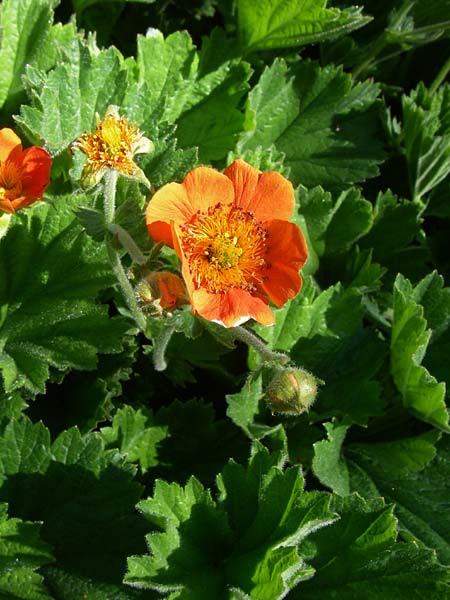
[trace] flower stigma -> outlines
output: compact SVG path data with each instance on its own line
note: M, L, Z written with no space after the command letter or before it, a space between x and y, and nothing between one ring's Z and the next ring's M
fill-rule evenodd
M219 204L204 211L199 211L186 223L180 226L182 234L180 239L183 252L186 257L195 286L206 288L209 292L216 293L224 292L232 287L253 291L262 280L262 269L267 266L265 261L267 232L255 218L251 212L232 205Z

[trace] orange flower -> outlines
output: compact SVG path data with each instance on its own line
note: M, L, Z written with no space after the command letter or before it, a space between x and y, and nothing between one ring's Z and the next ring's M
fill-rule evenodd
M50 181L50 170L52 161L50 155L42 148L33 146L23 151L20 138L9 128L2 128L0 132L0 210L9 213L14 213L16 209L25 207L42 198L44 192Z
M182 184L170 183L161 188L147 205L146 220L149 233L155 240L174 247L182 263L182 273L194 311L206 319L218 322L228 327L235 326L253 318L264 325L274 324L274 316L268 304L269 298L278 308L300 291L302 281L298 272L307 259L307 250L304 237L298 226L288 221L294 211L294 194L292 184L277 172L262 172L241 160L237 160L222 173L208 167L199 167L188 174Z

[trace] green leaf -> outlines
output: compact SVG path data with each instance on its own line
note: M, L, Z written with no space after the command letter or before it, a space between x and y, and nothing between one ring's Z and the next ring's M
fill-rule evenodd
M122 348L122 339L129 327L122 317L109 318L107 307L96 303L95 298L99 291L114 283L103 249L99 250L81 230L72 211L78 201L68 197L61 197L54 205L42 203L17 216L7 234L0 242L0 304L3 308L3 320L0 325L0 364L3 370L5 392L24 387L33 393L44 392L50 366L64 371L70 368L90 370L96 368L98 352L119 352Z
M329 497L326 493L303 492L303 481L298 467L282 472L278 463L279 457L271 455L258 444L247 469L231 461L224 469L218 480L221 497L216 503L196 479L191 478L184 488L158 479L153 497L141 502L138 507L154 525L161 529L161 533L155 532L146 537L152 555L130 557L125 581L134 585L155 589L162 593L179 591L181 597L201 599L229 597L227 589L236 589L237 597L248 595L256 600L272 600L283 597L292 586L313 573L297 555L296 545L314 531L333 522L334 516L328 511Z
M285 163L290 169L290 177L294 183L310 187L318 185L341 188L345 185L364 180L377 174L377 165L383 158L382 146L378 138L378 119L374 108L379 89L377 85L369 81L354 85L350 75L344 74L342 69L329 65L322 69L317 63L305 60L288 67L284 60L276 59L271 67L266 68L259 81L249 94L247 105L247 120L254 123L253 129L242 134L238 143L238 152L273 146L285 155Z
M411 189L414 199L420 199L447 177L450 172L450 121L448 117L450 109L450 85L445 84L431 95L421 83L409 96L404 95L402 99L403 113L403 132Z
M145 550L144 535L148 530L142 518L137 515L134 508L141 495L141 486L133 481L134 469L124 464L122 458L114 452L105 452L100 434L94 433L83 436L74 428L64 431L51 445L48 431L41 423L34 425L26 417L19 420L12 420L3 427L0 433L0 446L2 459L0 463L0 499L9 503L17 517L42 521L41 537L53 546L58 567L69 573L74 573L93 580L120 586L125 569L125 556Z
M371 203L362 198L359 190L351 188L341 193L334 200L331 194L318 187L308 190L300 185L299 192L299 213L306 224L310 240L316 253L320 257L327 255L335 255L347 253L352 245L371 229L373 220Z
M144 474L150 468L158 464L158 452L157 448L160 442L167 437L167 427L162 427L157 425L151 412L143 409L134 410L131 406L126 406L118 410L114 417L111 427L106 427L101 429L101 433L107 447L118 447L121 453L125 454L127 462L137 462Z
M435 554L429 550L420 547L415 543L403 543L397 541L397 522L394 516L392 507L382 508L379 501L368 503L355 494L342 499L334 496L333 509L340 514L340 519L332 526L318 532L311 538L309 547L302 548L306 553L315 555L311 562L316 570L315 577L301 584L289 595L294 599L318 600L326 597L347 600L364 597L370 600L380 600L384 598L395 600L403 600L406 596L419 600L431 599L436 600L449 596L448 570L437 562Z
M43 577L33 571L54 560L52 555L50 546L42 541L40 537L40 524L22 521L16 518L7 518L7 504L0 504L0 598L11 600L51 600L51 596L47 592L43 584Z
M53 15L53 9L54 1L42 0L3 0L0 9L0 62L2 66L0 70L0 109L5 106L5 112L12 107L16 108L19 98L23 92L22 78L26 64L33 64L38 58L48 34Z
M447 435L435 445L437 435L428 434L415 438L409 438L395 442L379 444L350 445L346 450L352 487L365 496L382 495L389 502L395 502L397 515L399 519L400 530L408 533L427 546L436 550L440 560L446 564L450 564L449 472L450 474L449 443Z
M350 7L343 10L336 8L326 8L327 0L291 0L287 2L282 0L262 0L256 5L250 0L238 0L238 29L241 44L245 52L302 45L340 36L363 26L370 21L372 17L363 17L361 7Z
M399 274L396 279L394 287L394 306L391 341L391 372L396 386L402 396L403 404L408 409L418 418L446 431L449 431L448 420L448 415L445 403L445 383L438 383L435 379L421 363L424 357L429 343L431 332L427 327L427 322L424 316L424 308L416 301L414 289L409 281Z
M60 48L64 59L48 72L40 71L29 67L27 71L27 85L33 92L32 106L22 106L21 115L15 119L34 142L44 144L52 155L59 154L84 131L91 131L94 125L96 111L103 118L108 106L113 104L122 105L127 82L127 72L122 65L123 57L114 47L100 51L91 40L87 42L76 36L70 43Z
M328 439L314 443L314 455L312 463L312 470L321 483L331 488L333 492L342 496L348 495L350 491L348 470L345 460L341 454L342 447L349 425L335 421L329 423L324 423Z
M239 109L240 102L248 87L247 81L250 76L250 68L248 64L236 59L218 61L216 57L216 47L220 42L217 38L217 32L205 39L201 51L197 52L188 32L176 32L164 38L159 31L151 29L145 37L138 36L137 70L139 83L146 85L147 91L145 101L149 112L161 107L160 120L166 120L170 123L177 123L177 136L179 144L183 148L198 146L201 160L205 162L222 158L235 146L237 135L243 128L244 116Z

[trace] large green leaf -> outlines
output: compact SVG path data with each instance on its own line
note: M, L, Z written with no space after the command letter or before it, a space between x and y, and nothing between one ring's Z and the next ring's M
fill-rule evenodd
M311 562L316 570L316 575L293 590L290 597L295 599L320 600L324 598L337 598L348 600L363 598L370 600L402 600L406 597L423 600L431 599L436 600L448 597L450 589L447 583L449 579L449 570L439 564L434 553L413 543L405 543L397 541L397 521L393 514L393 507L384 507L381 501L365 502L357 494L341 499L334 497L332 506L341 517L335 524L314 534L303 549L306 554L313 555Z
M244 53L253 51L302 45L340 36L360 27L369 22L372 18L363 16L361 7L349 7L342 10L338 8L326 8L327 0L261 0L256 4L250 0L239 0L237 4L238 8L238 30L241 44Z
M408 438L388 443L350 445L346 451L352 488L367 497L382 495L389 502L395 502L395 509L401 530L408 532L430 548L435 549L440 560L446 564L450 564L449 474L450 470L449 449L449 441L446 435L435 445L436 435L427 434L416 438Z
M6 104L6 109L10 106L16 108L18 98L23 92L22 78L26 64L33 64L38 58L49 32L53 14L52 7L57 2L45 0L5 0L0 4L0 109Z
M347 184L364 180L377 174L377 165L384 157L379 135L379 126L374 104L379 92L378 86L370 81L354 85L350 75L344 74L342 69L331 65L321 68L317 63L303 60L288 67L284 59L277 59L262 74L259 81L250 92L247 107L247 116L249 123L254 122L254 128L242 134L238 144L238 150L244 158L247 150L253 151L258 148L268 148L273 144L277 150L285 154L285 163L290 169L290 176L294 183L310 187L317 185L341 187Z
M65 195L53 204L42 203L14 217L14 221L7 234L0 242L0 361L5 392L23 387L33 393L44 392L50 366L65 371L70 368L93 370L96 366L98 352L120 352L123 338L129 327L122 317L108 318L108 307L95 302L98 292L114 283L103 249L97 247L84 233L76 221L73 211L79 201Z
M403 114L403 133L411 190L414 198L420 199L441 182L450 172L450 120L448 116L450 112L450 85L446 84L439 88L436 93L430 94L422 84L408 96L402 96Z
M103 442L99 434L93 433L83 436L74 428L63 431L51 445L49 432L41 423L33 424L26 417L5 424L0 433L0 498L10 504L10 513L17 517L42 521L41 537L53 546L58 567L69 573L93 580L120 586L125 569L125 556L145 550L144 536L148 529L143 519L136 514L134 507L141 494L141 486L133 480L134 468L124 464L123 459L114 452L104 450Z
M165 38L157 30L152 30L144 37L139 35L137 59L138 82L146 86L145 106L151 111L161 107L159 119L177 124L177 137L181 147L199 146L201 161L208 161L223 158L235 145L237 135L243 129L244 115L239 109L240 102L248 87L247 81L250 75L250 65L238 60L221 60L220 47L222 40L218 38L219 32L213 32L210 38L205 39L201 51L197 52L188 32L176 32Z
M216 503L197 480L192 478L184 488L158 480L153 497L141 502L138 507L152 523L162 529L161 533L152 533L147 538L152 555L130 557L126 582L136 585L156 589L163 593L179 591L181 598L211 599L226 599L233 588L242 597L247 594L256 600L273 600L284 597L289 588L313 573L297 554L296 545L313 531L332 523L335 517L328 510L329 496L324 493L303 491L303 481L298 467L281 472L280 455L270 455L263 447L255 446L255 452L247 469L231 461L224 469L218 480L221 497Z
M109 104L122 105L127 81L127 71L122 65L122 55L113 47L106 50L98 50L92 40L86 42L78 35L74 35L73 39L61 46L62 60L50 71L46 72L29 67L27 71L27 87L34 91L32 106L23 105L20 117L15 118L33 141L40 144L45 143L46 148L53 154L58 154L64 150L84 131L91 131L94 125L96 111L102 118Z
M403 405L411 411L415 416L444 430L449 430L447 409L445 403L445 383L438 383L434 376L421 364L425 355L430 340L431 332L424 317L424 309L416 298L415 291L411 283L400 274L396 278L394 289L394 306L391 341L391 372L395 383L403 399Z
M39 567L54 560L52 555L50 546L42 541L40 537L40 524L22 521L16 518L7 519L7 504L0 504L0 599L5 600L51 600L51 596L47 592L43 584L42 576L34 572Z

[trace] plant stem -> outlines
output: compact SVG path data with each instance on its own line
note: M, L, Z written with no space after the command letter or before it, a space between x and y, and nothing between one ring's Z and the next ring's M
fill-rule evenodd
M116 235L123 248L127 251L133 262L142 265L148 261L142 252L128 232L124 228L117 224L113 223L109 227L109 231L114 235Z
M166 326L162 331L155 341L152 355L154 367L156 371L163 371L167 368L167 363L165 359L165 353L170 340L172 336L175 331L175 326Z
M447 76L450 70L450 56L441 68L430 86L429 91L430 96L434 94L443 82Z
M117 181L118 174L116 170L108 170L105 175L104 192L104 212L105 222L107 226L113 223L115 214L115 204Z
M127 306L134 320L141 331L145 331L146 325L146 320L136 301L134 291L127 277L118 252L107 235L106 240L108 258L113 272L117 280ZM104 215L106 224L109 228L113 224L115 213L115 203L117 180L117 171L111 170L106 173L104 187Z
M260 355L264 362L277 362L285 365L291 359L285 354L271 351L263 340L247 329L241 326L236 327L230 328L230 331L236 340L241 341L254 348Z

